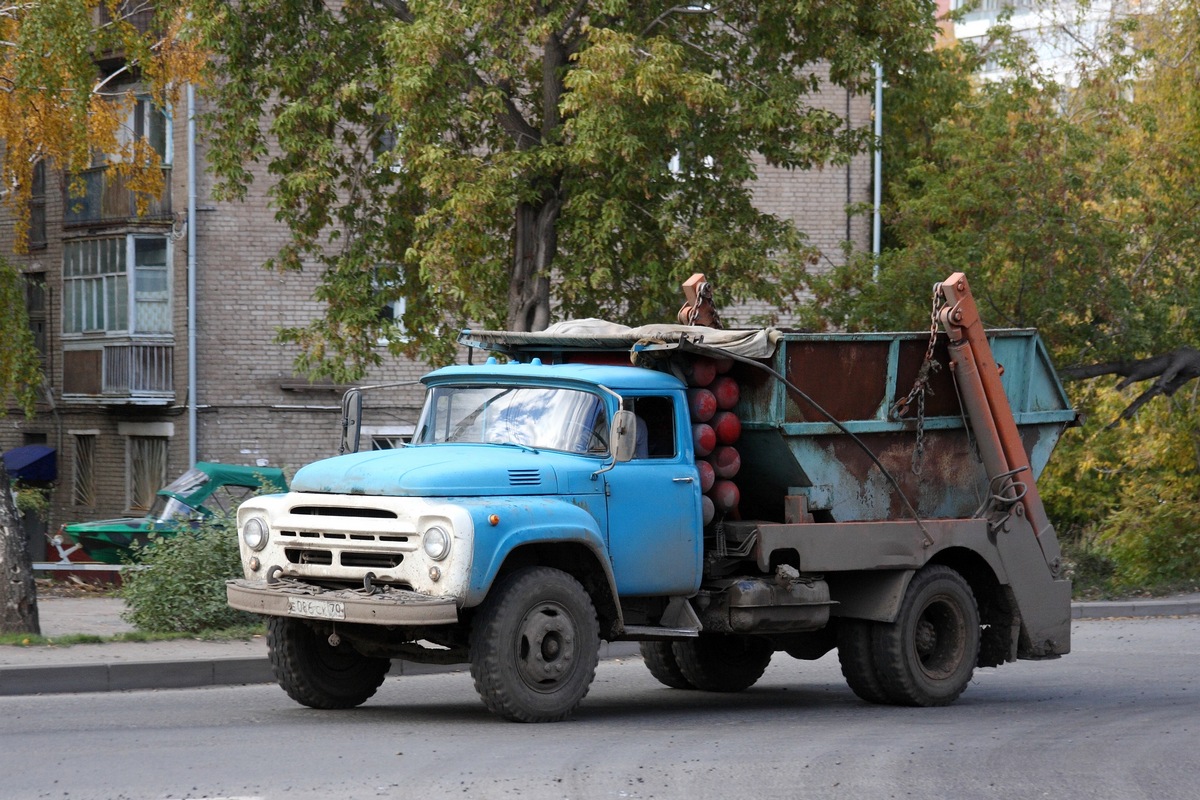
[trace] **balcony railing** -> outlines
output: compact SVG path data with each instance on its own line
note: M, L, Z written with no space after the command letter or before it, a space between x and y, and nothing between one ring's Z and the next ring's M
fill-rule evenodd
M118 344L105 344L98 348L67 349L64 353L64 399L116 404L159 404L174 401L173 366L173 344L122 343Z
M124 0L118 4L119 19L130 24L140 33L146 33L150 31L153 24L155 12L153 4L147 0ZM97 8L96 22L100 25L112 24L114 17L107 3L101 2Z
M161 197L150 197L144 213L139 216L135 194L127 185L125 179L104 166L85 171L81 176L85 189L82 197L72 197L69 191L64 199L64 225L71 226L144 220L167 219L171 218L170 167L163 167L163 189Z

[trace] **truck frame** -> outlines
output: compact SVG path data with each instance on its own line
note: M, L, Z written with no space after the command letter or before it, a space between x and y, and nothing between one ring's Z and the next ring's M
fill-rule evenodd
M958 272L937 285L928 333L820 334L719 330L678 324L630 329L591 323L536 334L464 330L459 342L494 354L484 364L446 367L425 376L426 400L412 445L394 451L356 452L363 392L346 393L343 448L351 452L300 469L288 493L248 499L237 512L244 576L227 584L231 606L267 615L270 657L280 686L297 702L320 709L357 706L374 694L395 658L430 663L467 663L484 705L507 720L534 722L563 720L577 710L594 678L601 641L637 641L652 676L672 689L733 692L753 686L777 652L810 661L835 649L852 692L871 704L949 705L966 689L976 668L1060 656L1070 650L1070 583L1035 483L1060 434L1075 417L1036 332L984 329L965 275Z

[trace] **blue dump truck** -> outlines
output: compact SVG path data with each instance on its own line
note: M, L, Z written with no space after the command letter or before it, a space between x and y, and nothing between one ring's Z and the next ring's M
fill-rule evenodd
M277 680L294 701L314 708L346 708L366 702L382 682L393 658L430 663L467 663L485 706L506 719L534 722L563 720L577 709L593 681L601 641L637 641L652 676L675 690L733 692L753 686L777 654L815 660L836 649L849 689L870 703L927 706L950 704L966 689L975 669L1069 652L1070 586L1035 484L1063 428L1075 418L1038 336L1029 330L983 330L966 278L957 273L935 287L934 326L925 333L807 334L665 325L631 329L583 320L540 333L464 331L459 341L491 353L486 363L447 367L425 375L426 398L411 444L397 450L356 452L363 392L347 392L342 454L298 470L288 493L250 498L237 511L244 577L227 584L230 605L267 615L269 651Z

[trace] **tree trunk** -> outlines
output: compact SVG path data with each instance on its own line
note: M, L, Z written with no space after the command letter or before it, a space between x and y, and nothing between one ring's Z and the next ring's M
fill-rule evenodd
M557 192L549 192L539 205L520 203L516 211L514 245L514 260L509 286L507 329L515 331L535 331L544 329L550 322L550 271L557 247L557 221L562 207Z
M40 634L40 629L32 564L24 530L19 520L11 493L8 475L0 464L0 546L0 633L21 633Z
M561 174L535 175L528 176L538 195L536 203L519 203L515 213L513 264L510 277L507 328L514 331L538 331L548 326L550 318L550 289L551 271L557 252L557 223L562 209ZM562 122L559 106L565 87L565 72L568 61L567 46L558 32L551 32L542 43L542 117L539 131L531 131L523 121L509 120L508 129L513 130L519 149L525 149L556 140L560 133Z

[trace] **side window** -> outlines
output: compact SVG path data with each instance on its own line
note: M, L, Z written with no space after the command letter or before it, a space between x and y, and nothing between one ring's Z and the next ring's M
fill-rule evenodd
M215 513L233 513L242 502L260 491L258 487L247 487L228 484L219 488L207 497L203 505Z
M673 458L677 455L674 406L670 397L660 396L626 398L625 407L633 411L638 418L637 444L634 459Z

